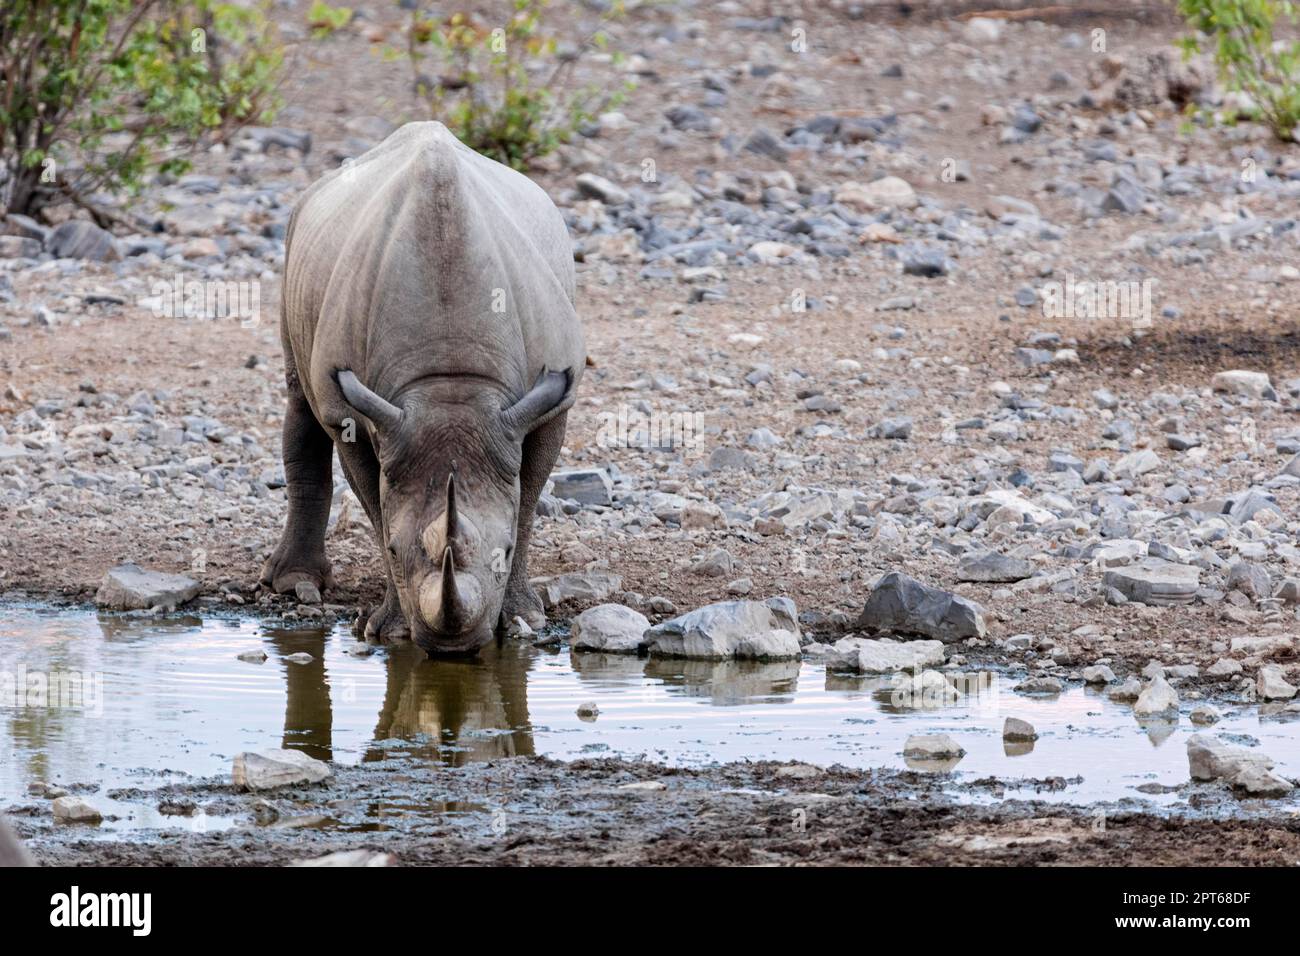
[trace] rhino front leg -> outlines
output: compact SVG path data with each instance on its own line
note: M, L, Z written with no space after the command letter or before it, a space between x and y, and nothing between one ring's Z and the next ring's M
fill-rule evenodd
M559 455L564 438L567 412L560 415L527 436L524 442L520 478L520 502L514 554L502 608L502 625L508 625L517 615L535 629L545 626L546 617L541 600L529 584L528 554L537 502Z
M369 614L363 632L365 639L373 641L385 641L409 637L409 626L399 600L391 569L387 550L384 545L379 495L379 463L368 442L361 435L358 441L338 443L338 449L341 465L351 487L365 509L385 561L386 579L386 591L381 605Z
M333 584L330 565L325 553L324 540L332 496L332 441L315 417L298 383L296 374L291 370L288 379L288 399L282 437L282 452L287 485L288 514L281 540L262 568L260 580L280 593L293 591L298 582L309 581L322 591Z

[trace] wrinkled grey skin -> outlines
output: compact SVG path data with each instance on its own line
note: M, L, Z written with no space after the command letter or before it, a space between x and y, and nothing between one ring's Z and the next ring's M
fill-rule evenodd
M300 199L288 227L281 321L289 393L283 440L289 511L282 540L263 568L262 579L283 593L308 580L323 589L332 582L323 540L331 501L331 452L337 449L344 473L376 530L389 572L385 599L364 626L368 638L410 637L429 654L474 652L517 614L536 627L545 621L540 601L528 585L527 551L536 501L556 460L587 353L575 309L571 244L563 220L544 192L527 178L466 148L439 123L407 124L355 162L318 180Z
M12 830L4 820L0 817L0 868L24 866L34 866L33 862Z

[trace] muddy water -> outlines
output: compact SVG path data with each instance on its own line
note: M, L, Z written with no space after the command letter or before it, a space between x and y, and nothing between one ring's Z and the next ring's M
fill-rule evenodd
M1016 677L1002 674L968 681L958 703L941 706L900 696L888 679L833 675L817 663L703 663L541 650L515 643L489 649L477 660L428 661L407 644L378 648L365 657L348 630L282 630L247 619L180 617L162 620L0 605L0 691L7 674L29 688L27 700L0 699L0 806L26 802L30 782L97 786L97 805L113 787L154 787L167 780L228 774L234 753L283 746L346 765L380 760L395 752L453 765L517 754L539 754L563 759L614 754L682 765L769 758L861 767L907 767L902 744L911 733L949 732L968 753L953 765L912 764L923 770L951 769L953 786L992 776L1011 782L1005 793L1078 802L1134 798L1169 807L1185 797L1157 790L1187 781L1186 736L1196 731L1184 716L1177 722L1138 723L1130 710L1086 689L1072 689L1056 698L1029 698L1012 692ZM1300 721L1260 717L1258 707L1228 707L1214 732L1259 745L1288 777L1300 776ZM170 820L152 807L121 806L112 827L166 827ZM1007 747L1000 736L1007 715L1029 720L1041 736L1033 746ZM1065 788L1046 791L1013 781L1065 777ZM577 717L577 705L591 701L600 709L595 720ZM54 682L44 702L30 691L43 679ZM247 663L237 655L262 650L265 663ZM972 799L995 799L978 787L966 793ZM210 829L231 822L210 818Z

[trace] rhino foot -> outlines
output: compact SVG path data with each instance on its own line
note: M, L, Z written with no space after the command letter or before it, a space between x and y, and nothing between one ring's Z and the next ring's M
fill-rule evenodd
M394 588L389 586L381 605L370 614L365 625L364 636L369 641L379 641L383 642L410 638L410 630L406 617L401 607Z
M547 619L541 600L531 588L524 588L522 592L508 591L505 596L500 618L507 627L517 616L521 618L535 631L545 626Z
M334 582L330 563L323 554L309 556L286 549L281 544L264 563L260 577L261 583L270 585L276 593L292 593L300 582L306 581L312 583L321 593L333 586Z

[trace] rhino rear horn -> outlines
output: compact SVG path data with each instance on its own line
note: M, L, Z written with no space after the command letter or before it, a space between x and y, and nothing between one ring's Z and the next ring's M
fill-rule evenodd
M378 430L385 431L395 430L402 423L403 411L362 384L352 370L340 370L337 376L337 381L344 396L348 403L373 423Z
M502 420L509 434L520 439L572 406L575 398L575 377L570 367L558 372L552 372L544 365L540 374L531 389L514 404L502 412Z
M460 525L457 511L455 474L453 470L448 476L446 487L446 506L442 518L442 539L450 549L451 545L459 540Z

